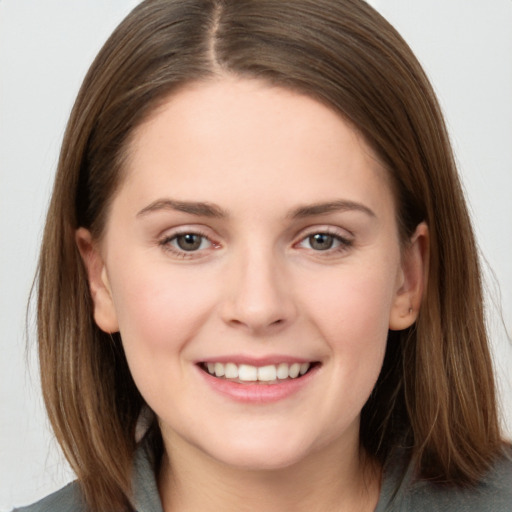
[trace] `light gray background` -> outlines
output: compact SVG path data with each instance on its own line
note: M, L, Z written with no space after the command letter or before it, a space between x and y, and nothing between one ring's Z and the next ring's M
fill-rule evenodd
M42 407L34 351L25 354L25 309L34 272L44 216L65 124L75 96L88 66L103 42L116 25L138 1L131 0L0 0L0 404L0 511L33 501L58 488L72 477L53 439ZM445 111L475 223L478 239L487 263L486 277L491 299L488 307L506 427L509 437L512 432L512 349L507 337L512 329L512 0L372 0L373 4L395 25L412 47L430 75ZM29 342L35 343L32 324L28 330Z

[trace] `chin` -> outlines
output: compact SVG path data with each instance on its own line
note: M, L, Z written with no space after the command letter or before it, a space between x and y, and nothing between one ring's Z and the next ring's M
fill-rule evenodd
M232 438L230 442L215 443L213 449L205 450L213 459L224 465L246 471L276 471L291 467L305 460L315 449L304 439L292 439L288 436L270 439L263 436L249 439Z
M215 457L218 461L228 466L245 471L276 471L285 469L293 466L305 458L306 454L294 452L289 453L272 451L268 450L263 453L259 451L256 453L249 450L233 450L228 457L224 456L221 459L219 455Z

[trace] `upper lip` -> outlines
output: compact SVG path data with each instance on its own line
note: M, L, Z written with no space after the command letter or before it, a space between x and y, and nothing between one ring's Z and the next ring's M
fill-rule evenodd
M216 363L233 363L239 365L244 364L259 367L270 365L277 365L283 363L293 364L294 363L311 363L316 362L311 359L286 355L270 355L262 357L257 357L238 354L233 355L213 356L197 361L197 364Z

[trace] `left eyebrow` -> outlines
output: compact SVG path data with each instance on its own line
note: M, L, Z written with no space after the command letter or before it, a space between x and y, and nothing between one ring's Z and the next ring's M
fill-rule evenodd
M289 214L288 215L289 218L296 219L327 214L335 212L352 211L359 211L371 217L376 217L376 214L369 208L361 203L345 200L338 200L322 203L318 203L310 205L298 207Z

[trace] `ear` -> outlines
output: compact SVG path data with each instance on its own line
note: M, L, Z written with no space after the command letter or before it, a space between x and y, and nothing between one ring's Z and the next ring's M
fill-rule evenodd
M110 333L119 331L117 316L112 297L110 285L105 267L99 246L93 239L91 234L86 228L79 228L75 234L75 239L85 267L88 277L90 291L93 303L94 313L94 319L99 328L105 332Z
M401 267L397 283L397 288L389 319L389 329L394 330L402 330L411 326L417 319L424 291L428 277L429 235L428 227L425 222L421 222L417 227L407 246L403 249Z

